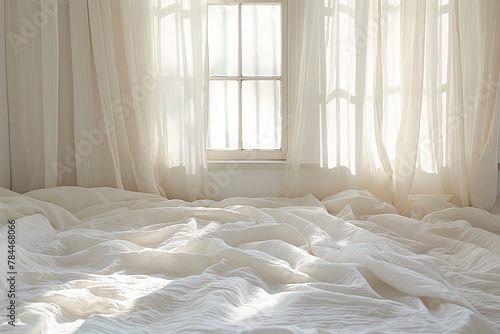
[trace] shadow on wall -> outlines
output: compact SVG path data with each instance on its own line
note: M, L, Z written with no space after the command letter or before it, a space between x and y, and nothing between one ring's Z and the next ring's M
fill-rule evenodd
M4 21L4 0L0 0L0 23L0 187L11 189L10 170L10 157L9 142L8 119L7 96L6 71L5 52L5 28L3 23Z
M497 198L500 198L500 162L499 164L499 168L497 182Z

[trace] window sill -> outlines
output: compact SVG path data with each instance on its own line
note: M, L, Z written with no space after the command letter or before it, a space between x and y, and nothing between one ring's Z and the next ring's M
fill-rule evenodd
M285 160L212 160L208 162L208 170L219 170L234 169L234 166L236 166L240 169L245 170L283 170L285 166Z

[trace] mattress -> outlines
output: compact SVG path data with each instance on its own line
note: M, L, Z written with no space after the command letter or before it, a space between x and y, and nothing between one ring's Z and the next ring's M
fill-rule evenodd
M0 331L12 333L499 333L500 326L500 218L485 211L450 206L422 215L402 216L390 205L363 191L346 191L320 201L310 195L299 198L231 198L220 201L203 200L192 202L165 199L159 196L106 188L61 187L34 191L22 195L0 188L0 242L2 270L6 278L0 280L0 288L3 293Z

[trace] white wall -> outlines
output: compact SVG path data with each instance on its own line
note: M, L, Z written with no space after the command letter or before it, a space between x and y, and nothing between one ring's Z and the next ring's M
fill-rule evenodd
M4 0L0 0L0 187L11 188L10 171L10 162L9 143L8 120L7 97L5 50L5 41L4 6Z
M215 163L213 162L209 164L210 189L214 200L218 200L229 197L276 197L280 195L284 168L284 162L264 162L260 164L251 162L235 164L231 163Z
M497 186L497 198L500 198L500 170L498 171Z
M233 175L228 172L226 167L222 164L209 164L209 174L211 185L211 189L214 190L214 199L219 200L225 198L234 196L241 197L274 197L280 195L282 179L283 179L284 164L271 166L267 165L259 168L244 164L238 165L237 174ZM500 199L500 169L498 172L497 197ZM498 212L500 215L500 200L498 204Z

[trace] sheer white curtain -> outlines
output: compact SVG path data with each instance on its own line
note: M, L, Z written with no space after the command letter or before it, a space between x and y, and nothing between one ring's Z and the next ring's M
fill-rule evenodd
M499 77L500 53L500 2L492 0L470 1L443 0L413 1L314 0L291 2L290 33L297 37L291 44L291 96L298 96L291 102L292 120L289 149L282 194L288 196L312 193L321 198L346 189L367 189L389 203L393 203L400 212L411 214L411 204L420 194L433 194L461 206L491 207L496 199L496 149L499 125L495 101Z
M138 1L84 0L31 0L5 2L7 41L8 89L12 179L13 190L23 192L39 188L69 185L91 187L106 186L153 193L192 200L203 195L202 191L207 175L204 151L205 101L204 87L205 55L205 10L201 1L192 1L184 8L177 1ZM156 38L160 31L165 41ZM166 68L167 62L176 68ZM170 24L163 25L171 17Z
M159 109L166 112L161 112L160 125L161 142L165 150L162 160L166 160L169 168L165 171L167 182L166 186L167 190L171 188L186 191L185 195L180 197L192 200L196 198L209 197L206 151L206 138L208 110L208 65L207 42L207 17L208 13L207 0L154 0L155 33L157 50L159 88L158 93ZM168 182L173 182L170 187Z

